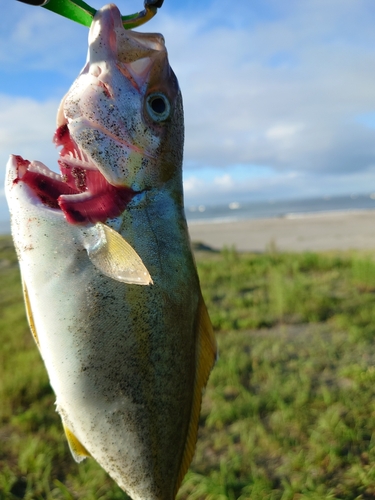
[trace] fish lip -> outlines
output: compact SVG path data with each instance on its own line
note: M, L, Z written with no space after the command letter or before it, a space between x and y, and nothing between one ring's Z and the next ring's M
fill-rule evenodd
M90 53L91 59L95 59L95 43L99 41L100 47L99 51L100 55L106 55L105 59L111 58L112 55L117 53L117 43L116 36L120 34L125 35L126 38L136 41L145 49L158 51L165 50L165 41L163 36L159 35L157 39L144 38L143 33L129 29L125 29L122 22L121 14L118 8L115 4L111 3L97 10L93 18L89 32L89 46L94 48L94 51ZM103 45L103 33L105 42Z
M20 170L19 165L19 159L30 164L33 167L37 166L48 170L50 175L58 176L58 174L50 170L43 164L35 161L29 162L18 155L11 154L7 163L6 170L5 192L9 206L11 206L12 190L17 186L22 186L22 191L17 191L17 204L20 204L20 196L26 204L31 205L36 208L43 211L44 214L48 213L54 217L64 219L64 214L60 209L51 207L43 202L32 188L26 183L22 181L23 174Z

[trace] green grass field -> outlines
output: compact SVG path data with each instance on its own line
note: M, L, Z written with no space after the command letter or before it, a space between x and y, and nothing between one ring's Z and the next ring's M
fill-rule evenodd
M204 397L197 450L191 467L179 493L178 500L229 500L374 499L375 492L375 257L368 253L280 253L272 247L266 254L238 254L231 248L218 253L197 252L197 260L204 294L218 338L220 358L212 374ZM54 404L54 397L37 349L26 324L16 257L9 237L0 237L0 499L118 500L128 498L91 458L78 465L71 457Z

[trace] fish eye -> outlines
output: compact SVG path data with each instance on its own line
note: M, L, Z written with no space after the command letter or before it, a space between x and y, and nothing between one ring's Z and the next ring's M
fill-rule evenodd
M149 115L153 120L157 122L161 122L167 119L170 115L171 107L169 101L165 95L161 93L154 93L147 96L146 103L146 108Z

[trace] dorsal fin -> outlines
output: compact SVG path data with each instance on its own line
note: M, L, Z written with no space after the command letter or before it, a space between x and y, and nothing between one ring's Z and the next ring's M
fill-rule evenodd
M215 363L217 356L217 347L212 325L208 313L203 297L201 295L198 307L197 316L197 340L196 363L195 379L191 413L190 420L185 447L182 459L175 490L175 496L189 467L194 454L197 438L199 420L203 391L206 385L211 371Z

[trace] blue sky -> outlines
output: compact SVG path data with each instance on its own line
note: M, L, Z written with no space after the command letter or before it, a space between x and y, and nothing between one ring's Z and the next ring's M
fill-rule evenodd
M158 14L142 31L160 31L165 36L171 64L179 79L184 98L186 131L184 173L186 204L213 204L223 202L294 198L371 192L375 190L375 7L373 0L217 0L165 0ZM51 168L57 169L57 152L52 144L56 113L59 102L83 66L87 50L87 29L41 8L28 6L13 0L4 0L0 26L0 175L3 179L9 153L20 154L26 158L41 160ZM118 5L124 15L142 9L142 0L119 0ZM8 217L4 194L0 189L0 220ZM92 0L91 5L98 8L103 3Z

